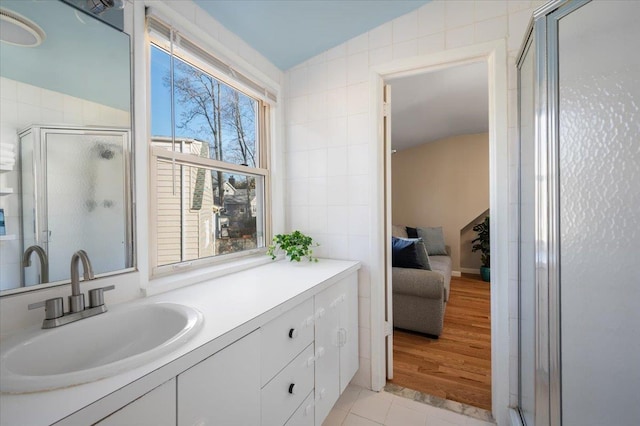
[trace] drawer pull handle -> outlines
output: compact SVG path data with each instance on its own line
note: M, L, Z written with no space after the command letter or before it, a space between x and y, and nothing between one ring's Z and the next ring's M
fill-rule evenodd
M306 406L304 412L305 416L307 416L311 414L313 410L313 404L310 404Z
M288 390L289 394L293 394L294 392L294 390L295 384L293 383L289 385L289 389Z
M339 328L338 333L338 347L343 347L347 342L347 330L344 328Z
M295 328L291 328L288 334L289 338L293 339L297 337L298 336L298 332Z

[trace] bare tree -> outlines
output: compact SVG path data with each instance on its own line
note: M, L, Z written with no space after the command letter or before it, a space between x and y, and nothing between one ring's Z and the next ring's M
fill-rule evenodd
M209 143L214 159L223 161L222 136L222 110L220 102L221 96L221 83L212 77L184 63L177 62L176 67L177 72L173 83L175 92L177 96L176 102L182 106L181 120L177 127L181 129L195 130L199 138ZM223 205L224 199L224 186L222 172L218 171L216 175L217 179L212 179L213 186L218 190L219 205ZM170 76L165 76L165 84L171 85ZM191 125L199 126L199 129L191 129Z
M176 104L180 106L180 120L177 128L194 132L198 138L209 143L214 159L222 161L226 160L249 166L256 166L255 151L255 126L256 102L196 68L177 60L173 84L176 95ZM212 176L213 186L217 188L219 206L224 204L224 188L223 173L218 171ZM250 218L251 190L250 185L247 185L247 210ZM171 86L170 76L165 76L165 85Z

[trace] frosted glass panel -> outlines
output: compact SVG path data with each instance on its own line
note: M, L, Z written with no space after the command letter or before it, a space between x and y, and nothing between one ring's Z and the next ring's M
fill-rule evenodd
M561 297L562 419L565 425L640 425L640 405L637 398L640 385L640 267L640 142L640 1L593 1L561 19L559 25L559 133Z
M519 275L519 393L520 399L519 403L526 425L534 425L535 401L535 333L535 254L534 250L535 222L535 171L534 167L535 139L534 119L535 115L534 96L535 79L534 74L534 55L535 49L533 41L522 61L519 73L519 101L520 169L520 203L519 207L520 221L519 240L520 244Z
M46 133L47 217L46 228L50 268L50 281L68 279L70 258L75 251L82 249L89 254L95 274L126 269L126 201L125 174L123 156L123 139L121 134Z

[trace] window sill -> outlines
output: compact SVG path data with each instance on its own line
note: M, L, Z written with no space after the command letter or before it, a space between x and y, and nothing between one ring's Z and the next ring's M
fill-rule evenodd
M151 279L147 287L143 289L143 293L147 297L199 283L208 280L213 279L273 262L270 257L263 254L259 254L207 267L203 267L166 276ZM279 256L277 260L284 256Z

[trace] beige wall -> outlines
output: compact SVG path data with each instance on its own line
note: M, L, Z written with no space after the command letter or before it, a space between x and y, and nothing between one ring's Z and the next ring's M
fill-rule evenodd
M461 272L474 272L479 273L479 270L482 265L481 258L481 254L479 251L473 252L471 251L473 245L472 241L477 237L477 233L472 228L476 225L483 222L485 217L489 214L488 210L484 212L474 220L465 226L460 232L460 268Z
M460 271L460 238L462 229L489 208L489 145L487 132L482 134L462 135L424 144L416 147L400 151L392 155L392 223L413 226L442 226L444 230L445 243L451 247L453 271Z

